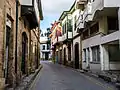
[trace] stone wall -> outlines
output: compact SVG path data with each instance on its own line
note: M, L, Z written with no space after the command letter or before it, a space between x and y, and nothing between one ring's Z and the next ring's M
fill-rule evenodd
M33 66L33 69L38 68L38 67L40 63L40 32L39 28L37 28L33 30L32 29L31 34L32 48L32 53L33 57L30 58L33 58L32 62Z
M16 47L15 49L16 41L16 6L16 0L0 0L0 90L2 90L4 88L5 84L7 84L11 87L15 87L17 83L18 84L22 79L24 77L22 76L29 75L32 71L33 69L35 72L36 67L39 65L40 55L40 43L38 41L40 33L40 31L37 27L36 30L30 30L29 26L29 22L27 21L25 17L21 17L21 5L18 6L18 27L17 44L17 65L15 63L15 55ZM24 75L22 71L21 71L22 53L22 45L23 33L25 33L27 38L27 53L25 55L25 66L26 64L25 70L25 75ZM7 50L6 45L6 41L7 23L5 23L9 20L11 24L10 25L10 34L8 42L9 42L9 46ZM15 66L17 66L17 70L16 72L15 70ZM6 74L3 73L7 72L6 73ZM9 54L6 54L7 53Z
M0 3L0 90L3 90L5 82L5 80L3 76L3 58L4 54L3 53L4 51L3 46L4 46L3 42L4 38L3 40L4 36L4 18L3 20L4 16L4 0L1 0Z

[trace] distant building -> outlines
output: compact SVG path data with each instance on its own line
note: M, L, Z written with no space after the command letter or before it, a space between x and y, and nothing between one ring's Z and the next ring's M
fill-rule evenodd
M41 32L40 41L41 45L40 43L40 48L41 60L49 60L51 57L51 53L50 44L48 42L47 32Z
M52 60L57 63L60 63L61 65L62 61L62 53L61 49L63 49L59 47L62 47L63 44L61 40L62 40L62 28L60 24L60 22L55 21L52 25L50 32L51 31L52 32L49 37L51 38L51 42L52 56ZM59 51L61 52L58 52Z

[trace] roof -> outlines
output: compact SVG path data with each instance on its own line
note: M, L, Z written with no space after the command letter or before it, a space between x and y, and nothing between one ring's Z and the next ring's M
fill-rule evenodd
M67 14L70 14L74 12L75 10L75 8L76 0L75 0L73 4L69 10L70 11L63 11L63 12L60 17L59 20L60 21L64 19Z
M70 13L72 13L76 10L75 9L76 0L75 0L73 4L69 10Z
M70 11L63 11L63 12L60 17L59 20L60 21L64 19L65 17L69 12Z

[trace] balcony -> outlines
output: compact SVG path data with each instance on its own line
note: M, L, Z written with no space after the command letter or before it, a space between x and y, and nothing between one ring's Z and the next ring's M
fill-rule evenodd
M50 50L41 50L41 52L50 52Z
M97 35L92 37L82 40L83 50L85 48L92 47L98 45L102 44L101 43L100 40L101 42L101 34L99 34Z
M62 42L63 41L63 37L62 36L58 36L58 42Z
M92 8L91 3L88 2L88 4L84 10L82 16L83 14L83 21L86 22L92 21L91 14L92 16Z
M79 16L79 17L76 22L77 26L77 32L80 32L78 31L84 28L84 27L83 14L83 12L81 12Z
M104 8L106 8L109 7L107 8L112 7L120 7L120 0L94 0L94 2L92 2L92 11L101 10Z
M63 36L59 36L54 39L53 41L53 45L63 42L65 39L64 38L64 34Z
M72 32L69 31L62 36L63 41L65 41L69 39L69 40L72 39Z
M31 30L32 29L33 29L39 26L39 19L40 21L39 15L39 11L38 7L39 5L38 4L40 3L37 3L37 0L21 0L20 4L21 2L21 16L26 18L28 21L30 25L29 25Z
M120 0L93 0L95 1L91 3L92 9L91 7L92 16L92 20L95 16L95 15L99 14L104 15L108 15L114 13L117 7L120 7ZM111 10L111 12L108 11ZM101 13L98 13L99 12Z
M62 40L65 41L65 35L62 35Z
M66 32L63 36L63 41L67 40L67 34Z
M112 14L116 13L117 9L117 7L120 7L120 0L94 0L94 1L90 3L89 1L85 8L83 14L83 21L90 22L88 21L92 21L96 18L103 15L112 15L110 14L114 15ZM108 11L111 10L111 12Z
M116 41L120 39L120 31L116 31L116 32L106 35L101 34L103 33L98 33L98 34L92 37L90 37L86 39L85 38L82 42L83 46L83 48L86 48L96 46L101 44L105 44L111 42Z
M58 40L57 36L53 41L53 45L57 44Z
M120 39L120 30L115 32L114 32L110 34L106 35L101 38L101 43L103 44L107 43L118 40Z
M72 32L68 32L68 39L72 39Z

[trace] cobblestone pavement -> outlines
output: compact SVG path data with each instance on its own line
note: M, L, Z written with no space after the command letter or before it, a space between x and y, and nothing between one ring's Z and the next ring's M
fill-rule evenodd
M55 64L54 64L51 62L43 61L42 64L43 64L43 68L34 81L31 85L29 89L30 90L117 90L116 88L109 84L105 82L94 78L83 74L79 72L77 72L74 70L70 68L67 68L61 65Z

